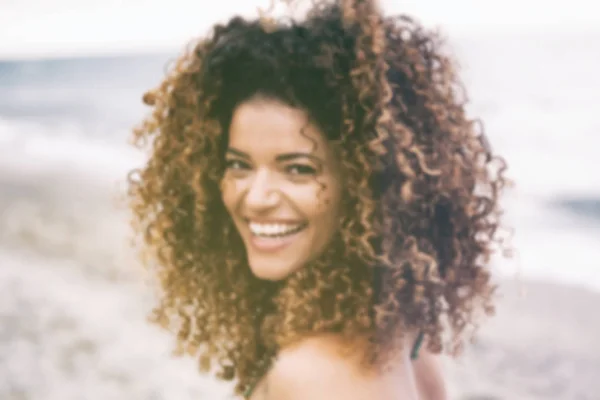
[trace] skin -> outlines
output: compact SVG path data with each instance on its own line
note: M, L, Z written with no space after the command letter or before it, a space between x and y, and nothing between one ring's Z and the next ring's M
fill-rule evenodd
M417 359L412 362L412 365L416 379L417 388L419 393L420 399L427 400L444 400L448 398L447 390L445 385L439 356L436 355L422 348Z
M340 355L339 350L341 344L336 336L320 336L307 339L297 346L283 351L275 367L274 371L269 377L265 399L292 400L312 399L316 400L339 399L362 400L380 399L387 400L418 400L416 386L413 373L407 355L401 353L392 365L390 369L383 373L377 373L361 368L358 353L353 356Z
M302 110L290 107L277 101L256 97L237 107L232 118L226 160L227 167L222 184L222 199L244 242L251 271L259 278L274 281L284 279L320 254L330 241L338 226L341 191L339 170L331 147L317 127L310 123L307 114ZM280 224L304 227L301 231L285 240L285 245L279 249L262 250L256 242L264 242L268 245L277 244L273 239L259 239L251 231L249 222L264 224Z
M323 335L308 338L295 346L282 350L272 370L257 387L250 400L302 400L309 399L322 400L336 398L355 400L447 400L447 395L439 363L439 357L423 349L417 360L411 362L407 352L401 352L391 365L390 369L383 373L366 370L361 366L357 352L353 357L340 355L341 341L336 335ZM409 348L414 338L408 338L404 348Z
M226 155L227 168L222 183L222 199L245 244L250 268L257 277L268 280L281 280L298 270L320 254L330 241L338 226L341 195L341 176L337 162L331 147L320 130L310 122L306 112L266 98L256 97L237 107L232 118ZM342 346L337 335L321 335L308 338L289 348L282 349L270 371L257 386L252 395L251 400L292 400L344 398L352 400L373 399L414 399L445 400L440 372L433 355L425 353L416 363L411 363L407 351L401 352L385 374L362 370L358 356L346 356L339 354ZM275 223L306 226L281 249L263 251L255 245L256 238L249 226L250 221L262 223ZM408 337L405 348L410 349L414 338Z

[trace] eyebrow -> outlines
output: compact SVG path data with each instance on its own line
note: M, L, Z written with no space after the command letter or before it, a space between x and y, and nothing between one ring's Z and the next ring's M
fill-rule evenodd
M299 158L307 158L319 163L324 162L318 157L313 154L305 152L294 152L288 153L280 154L276 156L276 161L281 162L288 161ZM235 148L230 147L226 150L228 152L245 159L250 159L251 157L247 154Z

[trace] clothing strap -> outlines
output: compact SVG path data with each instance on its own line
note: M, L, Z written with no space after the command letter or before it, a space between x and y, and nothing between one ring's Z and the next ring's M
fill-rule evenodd
M415 342L411 351L410 356L411 360L414 360L418 358L418 354L420 349L422 346L424 339L424 333L420 332Z

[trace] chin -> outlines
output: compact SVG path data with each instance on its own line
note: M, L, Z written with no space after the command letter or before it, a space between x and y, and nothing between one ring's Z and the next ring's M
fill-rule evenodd
M276 265L269 265L266 263L252 262L250 264L250 268L253 274L258 278L263 280L272 281L279 281L283 280L293 273L294 271L298 269L291 265L289 266L283 266L280 264Z

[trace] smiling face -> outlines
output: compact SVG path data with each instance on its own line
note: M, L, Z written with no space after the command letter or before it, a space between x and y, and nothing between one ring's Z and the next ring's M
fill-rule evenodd
M281 280L321 254L330 241L338 226L341 191L339 171L331 147L319 129L308 122L308 116L304 111L273 100L254 98L237 107L231 121L226 159L226 169L222 184L222 196L224 203L244 242L251 271L259 278L269 280Z

